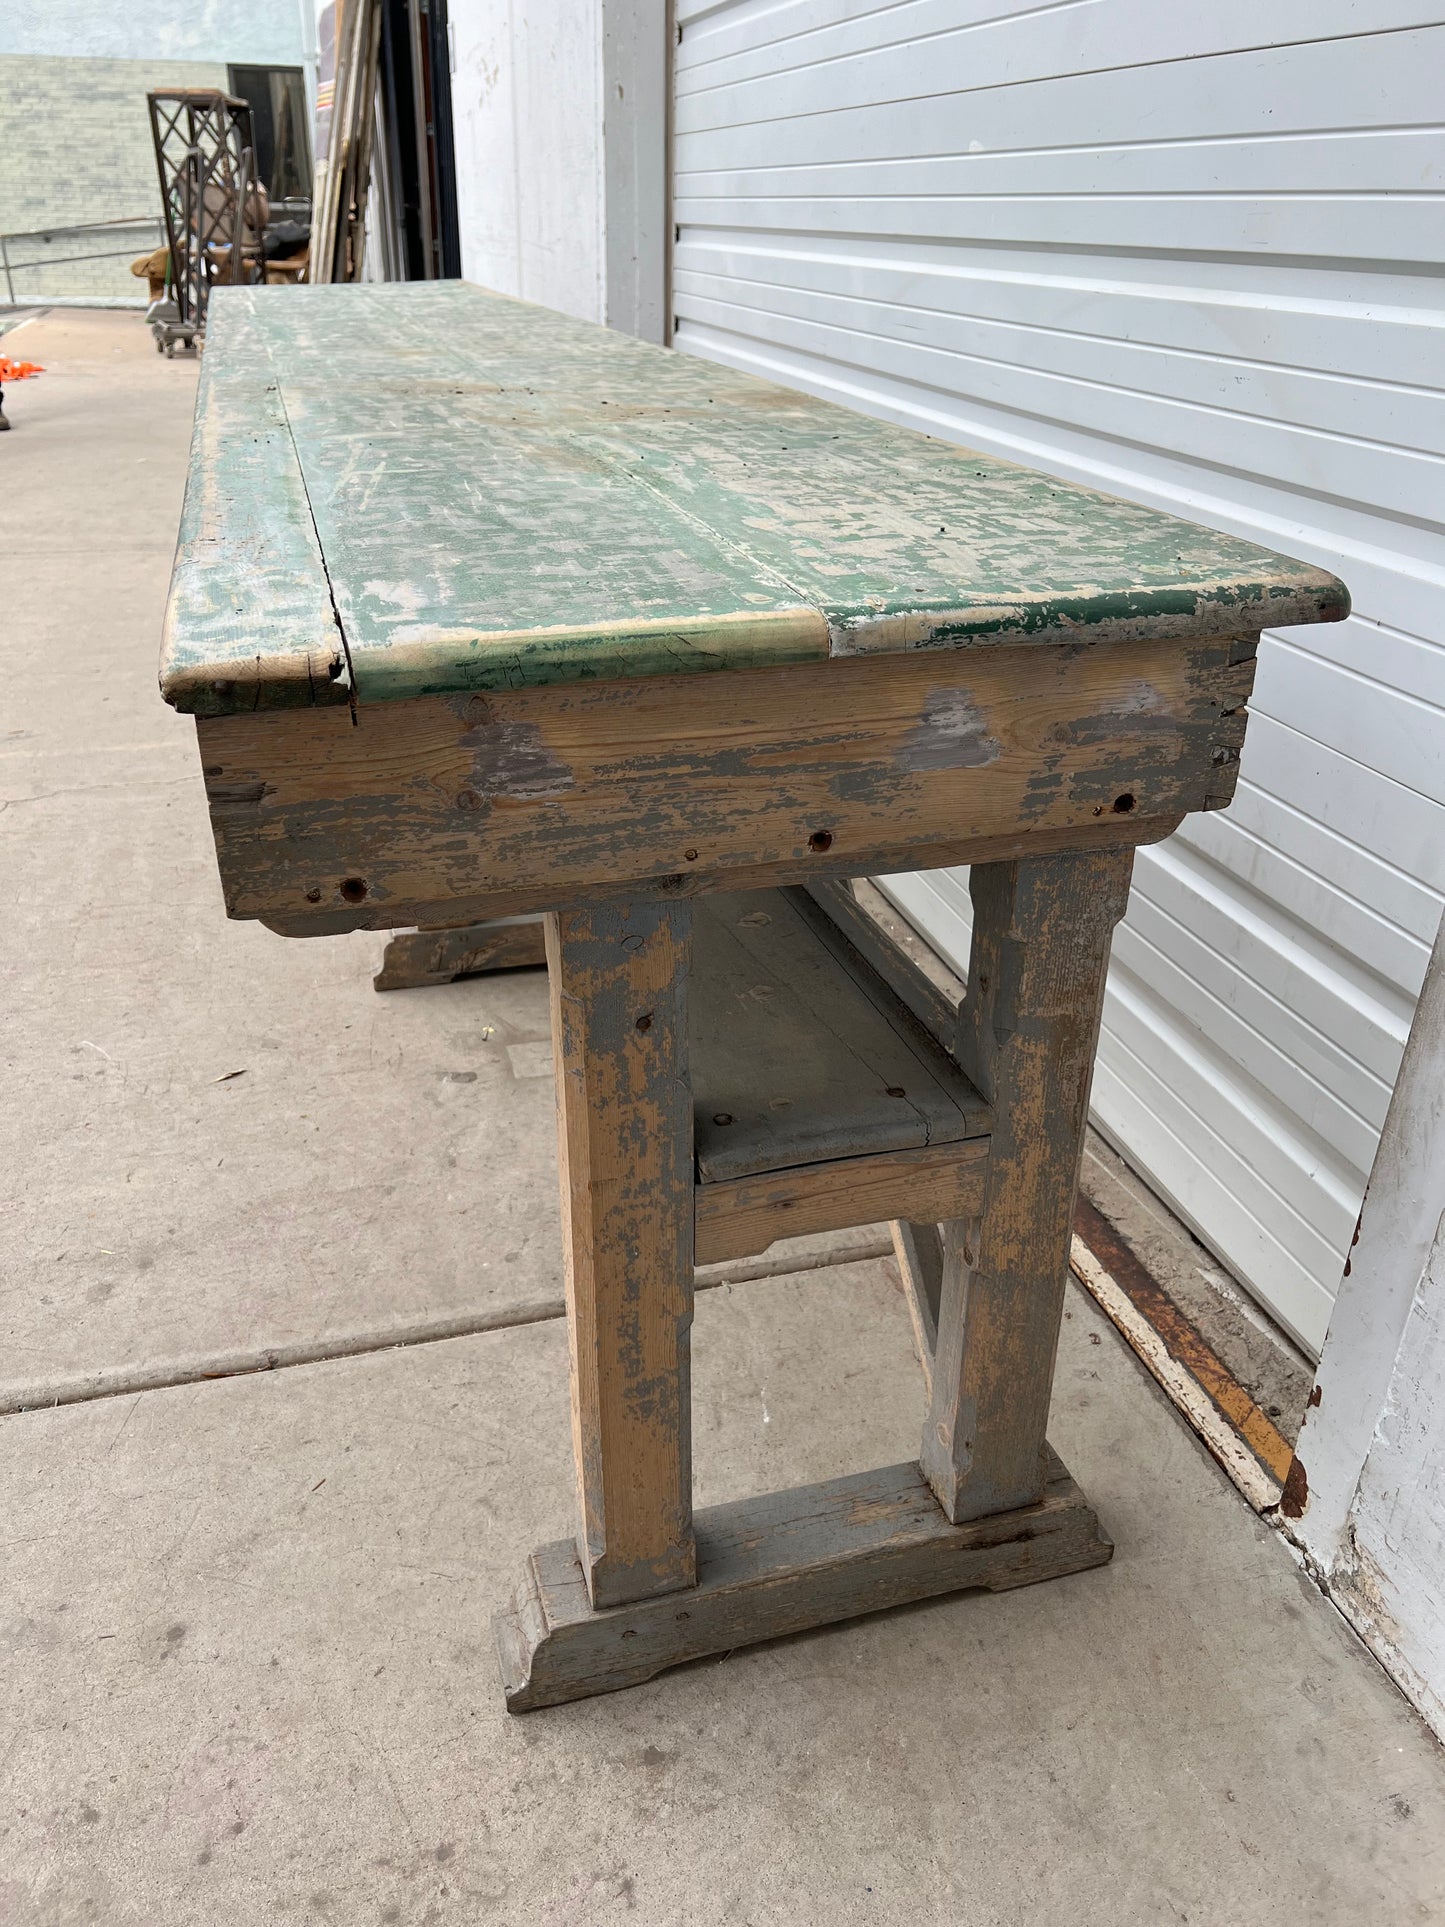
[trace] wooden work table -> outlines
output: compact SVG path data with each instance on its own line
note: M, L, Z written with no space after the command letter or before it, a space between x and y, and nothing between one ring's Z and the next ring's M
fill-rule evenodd
M529 960L512 918L544 913L553 1010L580 1518L577 1539L539 1550L498 1630L508 1704L517 1710L629 1684L688 1658L946 1590L1019 1585L1104 1561L1109 1541L1044 1439L1071 1213L1111 932L1125 905L1134 849L1232 797L1260 629L1342 618L1349 598L1334 577L1239 541L473 287L438 284L217 291L160 673L165 699L195 716L227 911L289 935L464 924L472 959ZM895 1218L931 1390L919 1462L692 1514L689 1342L694 1260L761 1249L779 1235ZM863 918L842 880L872 873L969 863L976 921L966 1000L954 1011Z

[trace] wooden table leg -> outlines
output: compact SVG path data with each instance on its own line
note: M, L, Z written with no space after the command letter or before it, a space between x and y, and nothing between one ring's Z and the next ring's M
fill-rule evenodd
M1043 1441L1068 1232L1109 932L1127 893L1128 858L1046 860L974 872L979 934L963 1026L999 1111L984 1215L945 1227L932 1417L923 1460L707 1509L691 1518L688 1356L692 1243L691 1099L686 1082L684 1000L689 928L685 906L582 910L548 919L548 943L559 1083L575 1433L583 1520L578 1540L538 1548L495 1627L506 1703L516 1713L633 1685L691 1659L954 1590L1012 1588L1105 1564L1113 1551L1091 1508ZM931 1284L920 1270L921 1340L932 1314ZM963 1271L964 1242L993 1266Z
M688 1587L696 1580L691 1488L690 1335L693 1292L693 1118L687 1071L686 992L692 926L689 905L646 902L571 910L546 919L557 1084L574 1439L581 1511L577 1549L593 1607L615 1606Z
M920 1464L947 1517L956 1524L1033 1503L1043 1495L1045 1431L1064 1294L1069 1237L1112 931L1126 905L1133 852L1122 850L975 866L971 873L974 931L966 998L959 1014L958 1060L996 1110L983 1216L943 1226L943 1271L929 1413Z

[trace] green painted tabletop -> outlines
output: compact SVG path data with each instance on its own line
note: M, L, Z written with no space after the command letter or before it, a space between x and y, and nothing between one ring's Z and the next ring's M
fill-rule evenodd
M317 702L364 702L585 678L613 679L881 652L1041 641L1232 635L1344 616L1349 596L1332 575L1244 542L679 353L462 283L220 289L212 298L185 506L161 661L162 694L179 709L204 715Z

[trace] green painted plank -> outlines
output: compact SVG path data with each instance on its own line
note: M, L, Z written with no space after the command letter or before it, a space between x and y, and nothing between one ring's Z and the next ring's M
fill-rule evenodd
M585 438L669 499L681 501L708 526L741 529L751 556L777 572L825 612L832 655L866 653L1077 631L1098 637L1234 635L1349 612L1346 592L1328 574L1213 530L791 393L792 406L710 415L708 422L645 421Z
M222 290L214 308L178 585L189 585L172 609L166 694L183 709L247 649L236 626L256 604L245 564L263 530L271 595L256 675L274 701L306 699L314 661L335 649L334 601L359 701L593 677L612 678L798 661L820 656L1058 638L1233 634L1343 616L1349 597L1334 577L1251 544L872 419L731 370L456 282L381 286ZM311 529L324 560L328 609L320 623ZM230 624L218 620L231 572Z
M384 421L357 432L339 429L333 404L300 386L287 389L291 424L362 700L601 676L646 675L799 660L828 654L826 623L805 599L573 437L524 423L467 421L456 396L408 395L401 430Z
M342 639L332 606L327 578L277 380L244 303L218 303L202 368L178 547L163 633L160 677L163 694L180 710L198 714L348 701L350 686Z

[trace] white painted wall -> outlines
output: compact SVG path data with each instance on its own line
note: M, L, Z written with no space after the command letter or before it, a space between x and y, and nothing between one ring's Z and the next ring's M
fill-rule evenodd
M450 0L456 62L452 81L463 276L492 288L660 341L664 310L666 44L662 9L643 0Z
M677 0L675 344L880 415L1261 541L1339 572L1356 598L1351 622L1266 639L1236 802L1140 857L1131 911L1117 938L1095 1090L1095 1121L1286 1326L1318 1351L1445 893L1445 152L1441 134L1445 9L1440 0L1227 0L1188 8L1147 0L720 0ZM894 896L943 949L966 956L969 898L961 876L897 879Z
M590 321L603 319L602 223L603 219L600 11L593 0L451 0L449 15L456 43L456 68L452 83L463 277Z
M1337 1298L1286 1501L1292 1537L1307 1551L1337 1601L1443 1739L1445 1735L1445 930L1443 926L1418 1007L1361 1214L1358 1234Z
M600 0L602 24L601 114L604 167L603 253L604 257L604 320L611 326L660 344L667 336L668 99L670 77L667 10L664 0Z

